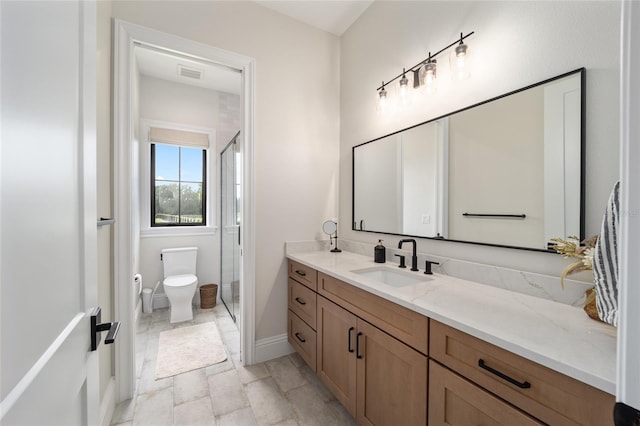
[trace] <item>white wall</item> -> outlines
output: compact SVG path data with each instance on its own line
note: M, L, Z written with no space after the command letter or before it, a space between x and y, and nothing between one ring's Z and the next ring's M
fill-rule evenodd
M340 218L343 223L349 223L351 215L351 147L392 132L507 92L583 66L587 68L586 107L586 235L598 233L602 213L610 191L618 176L619 107L618 103L620 2L533 2L398 2L375 2L341 38L341 88ZM439 91L426 102L417 103L397 114L384 116L377 114L374 102L376 89L384 79L388 80L401 72L402 67L410 66L425 58L428 51L436 51L454 41L460 33L475 32L467 41L474 60L471 78L456 85L445 76L448 60L438 61L441 66ZM560 256L550 254L420 239L419 250L423 252L554 275L559 275L565 263ZM343 226L340 237L374 243L380 235L350 231Z
M255 136L256 286L256 339L285 335L286 331L286 271L284 247L285 241L323 238L320 228L324 220L337 216L339 124L340 120L339 40L336 36L307 26L254 3L241 1L221 2L142 1L138 2L118 1L113 3L113 16L120 19L256 58Z

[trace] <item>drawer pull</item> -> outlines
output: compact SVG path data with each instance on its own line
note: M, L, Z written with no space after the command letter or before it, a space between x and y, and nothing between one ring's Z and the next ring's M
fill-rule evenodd
M363 333L362 332L358 332L356 336L356 358L359 359L363 358L361 354L360 353L360 337Z
M302 270L295 270L296 274L297 274L304 277L306 276L306 272Z
M306 341L307 340L301 337L299 332L297 332L296 331L295 336L300 342L305 343Z
M306 305L306 302L301 299L298 297L295 298L296 302L297 302L301 305Z
M350 327L348 331L348 351L349 353L353 353L354 351L352 347L351 346L351 337L352 333L355 329L355 327Z
M518 387L522 389L526 389L531 388L531 384L527 381L523 382L520 382L499 371L492 368L485 364L484 359L479 359L478 364L479 367L501 378Z

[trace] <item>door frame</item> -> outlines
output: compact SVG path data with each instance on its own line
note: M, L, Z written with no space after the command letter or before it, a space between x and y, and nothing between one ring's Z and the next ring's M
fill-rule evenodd
M255 81L255 59L242 55L120 20L114 19L114 67L113 71L114 121L113 125L114 141L114 209L117 220L114 232L114 267L115 289L114 295L115 315L122 324L119 344L116 348L115 356L117 399L121 401L132 398L135 387L135 306L132 281L135 273L133 259L136 254L140 214L135 208L138 204L135 188L138 184L135 173L134 130L137 125L132 118L134 50L135 45L151 45L242 71L241 109L242 119L240 145L242 155L243 173L241 221L243 227L240 266L240 313L241 317L240 344L243 364L251 365L255 358L255 214L254 183L254 115Z

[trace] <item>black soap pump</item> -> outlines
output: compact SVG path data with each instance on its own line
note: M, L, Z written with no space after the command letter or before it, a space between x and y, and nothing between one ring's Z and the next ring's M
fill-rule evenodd
M385 263L386 261L386 249L382 244L382 240L379 240L377 245L375 246L374 251L374 262L377 263Z

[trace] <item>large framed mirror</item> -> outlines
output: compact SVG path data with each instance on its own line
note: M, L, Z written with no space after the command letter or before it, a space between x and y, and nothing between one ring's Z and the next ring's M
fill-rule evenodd
M584 238L584 157L585 69L581 68L353 147L353 230L546 251L551 238L573 236Z

